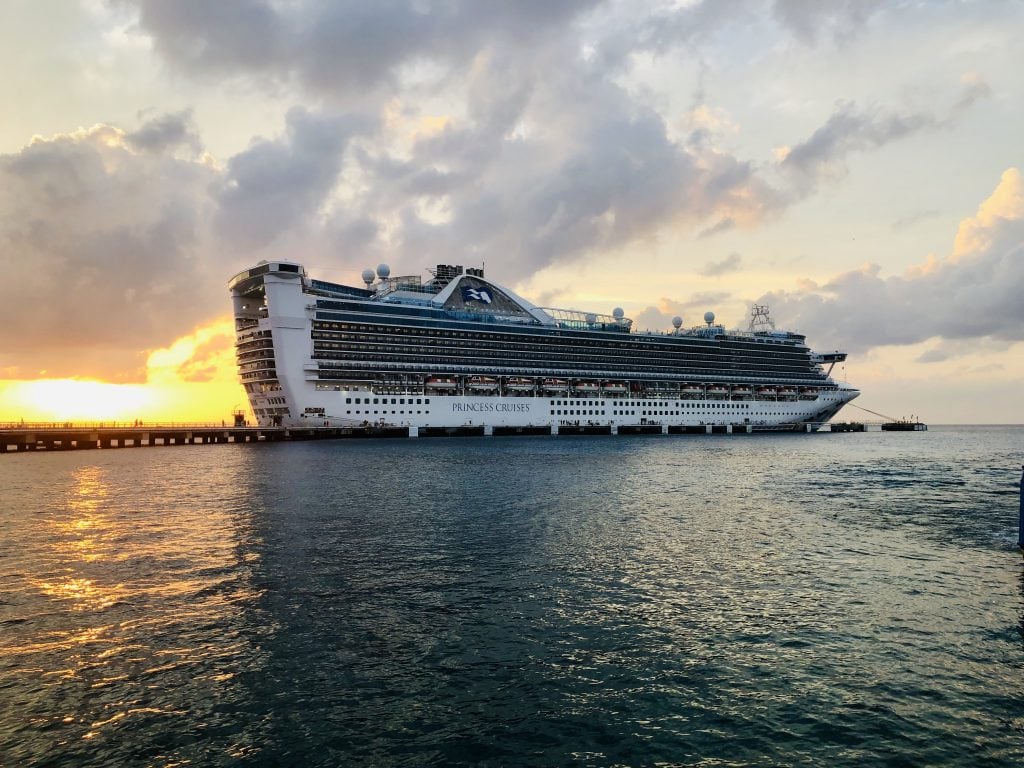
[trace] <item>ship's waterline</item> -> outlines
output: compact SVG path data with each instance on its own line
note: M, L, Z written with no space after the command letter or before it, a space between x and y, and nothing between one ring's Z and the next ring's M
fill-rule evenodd
M483 270L439 265L427 283L416 277L392 277L385 266L364 273L365 289L309 279L303 266L288 262L261 263L229 281L234 301L238 370L260 426L348 426L366 424L454 427L472 424L507 427L550 426L577 422L605 426L658 424L668 426L726 425L755 428L815 428L831 418L860 392L830 378L832 365L845 359L846 353L814 354L802 335L773 329L764 307L756 307L749 331L728 331L706 312L705 325L684 330L678 317L670 333L635 333L620 308L609 315L537 307L484 277Z

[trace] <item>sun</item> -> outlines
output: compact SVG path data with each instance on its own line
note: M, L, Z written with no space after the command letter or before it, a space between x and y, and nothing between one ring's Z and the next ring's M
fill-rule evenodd
M17 411L25 421L132 421L140 415L152 411L156 398L156 393L144 385L114 384L91 380L69 379L49 379L25 382L13 382L8 384L4 399L8 401L7 410L12 414Z

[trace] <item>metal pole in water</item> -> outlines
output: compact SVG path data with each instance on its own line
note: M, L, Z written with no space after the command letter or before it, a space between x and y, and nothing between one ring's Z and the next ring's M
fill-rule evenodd
M1021 481L1019 486L1020 494L1019 523L1018 536L1018 544L1021 549L1024 549L1024 465L1022 465L1022 474Z

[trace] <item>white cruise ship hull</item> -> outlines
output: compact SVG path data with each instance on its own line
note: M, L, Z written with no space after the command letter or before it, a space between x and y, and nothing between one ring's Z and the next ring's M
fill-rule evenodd
M261 265L236 275L230 285L234 297L239 373L259 426L312 427L406 427L414 429L495 428L623 427L791 429L803 431L820 427L860 392L831 380L821 365L845 359L844 353L813 355L800 336L788 333L742 334L712 324L685 332L635 334L621 315L603 316L539 309L474 273L425 293L401 287L404 283L381 283L373 290L311 281L299 265L281 262ZM486 312L474 305L491 301Z
M689 426L726 425L758 429L801 428L809 424L815 429L829 420L841 407L860 393L855 389L838 389L820 395L813 400L785 401L748 400L716 401L685 399L664 399L549 396L465 396L441 394L380 394L365 390L338 392L308 391L295 397L299 417L290 416L282 420L283 426L383 426L444 427L483 426L487 427L618 426L646 425Z

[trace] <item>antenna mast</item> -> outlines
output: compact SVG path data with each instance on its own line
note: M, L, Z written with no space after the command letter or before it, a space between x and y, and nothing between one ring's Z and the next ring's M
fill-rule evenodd
M761 305L753 304L751 310L751 317L749 327L750 332L766 332L769 330L775 331L775 322L771 319L768 305Z

